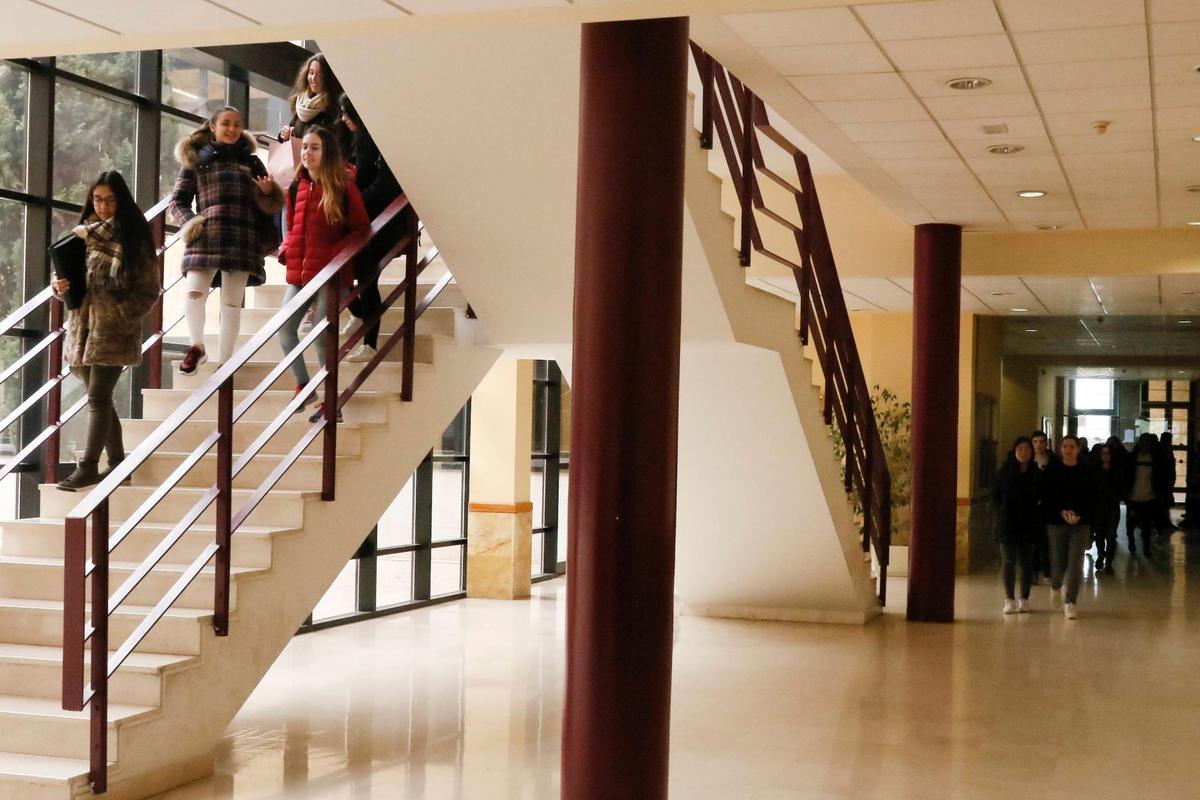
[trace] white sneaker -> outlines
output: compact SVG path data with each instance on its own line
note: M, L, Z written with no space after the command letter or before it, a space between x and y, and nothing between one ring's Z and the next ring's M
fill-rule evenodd
M1022 599L1018 601L1017 609L1018 613L1028 613L1032 612L1032 609L1029 600L1025 599Z
M1018 608L1016 602L1010 598L1004 601L1003 610L1003 614L1008 615L1017 613Z
M1052 608L1057 609L1063 605L1063 592L1062 588L1056 589L1051 588L1051 596Z
M351 315L349 319L343 324L340 330L340 336L349 336L361 326L361 321L358 317Z
M361 344L347 356L346 361L354 363L363 363L368 362L375 357L377 353L376 349L366 344Z
M1064 606L1064 614L1066 619L1073 620L1077 618L1076 608L1076 604L1072 603L1066 603Z

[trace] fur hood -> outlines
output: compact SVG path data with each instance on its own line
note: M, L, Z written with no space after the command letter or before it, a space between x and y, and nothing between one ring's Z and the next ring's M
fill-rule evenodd
M201 164L202 152L211 143L207 141L202 131L196 131L178 142L174 150L174 155L181 166L194 170ZM252 134L248 132L243 132L241 140L235 145L244 156L251 156L256 152L258 145Z

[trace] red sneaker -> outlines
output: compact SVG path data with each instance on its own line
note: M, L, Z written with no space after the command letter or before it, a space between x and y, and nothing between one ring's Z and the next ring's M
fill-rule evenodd
M312 398L311 394L305 397L299 406L296 407L293 412L295 414L301 413L305 410ZM301 394L305 387L299 384L295 386L294 397Z
M207 362L207 356L203 347L193 345L188 348L182 361L179 367L180 373L186 375L194 375L199 365Z

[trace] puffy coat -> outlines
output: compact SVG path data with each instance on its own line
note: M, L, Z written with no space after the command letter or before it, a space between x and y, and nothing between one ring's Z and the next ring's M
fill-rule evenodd
M252 136L246 133L236 145L212 145L193 135L185 139L176 146L176 155L182 167L177 178L170 206L182 227L186 245L182 268L185 274L191 269L215 269L251 272L250 286L265 283L264 256L274 245L264 238L264 230L274 223L268 218L284 208L284 196L281 188L273 185L271 193L265 195L254 185L254 178L267 175L266 169L254 154L256 145ZM203 226L194 240L189 229L193 226Z
M123 268L126 273L124 285L118 288L100 283L95 270L89 267L87 274L87 291L79 308L66 311L63 359L68 366L131 366L141 363L142 319L152 308L160 293L157 265L153 259L146 258L140 264L126 263Z
M286 279L289 285L304 286L325 267L338 252L338 244L350 234L366 231L371 225L352 173L347 183L345 219L339 226L330 225L320 204L323 193L321 187L310 179L306 170L302 170L294 186L294 198L290 191L287 206L287 237L280 251L279 260L287 266ZM353 281L353 269L348 267L340 273L341 284L348 287Z

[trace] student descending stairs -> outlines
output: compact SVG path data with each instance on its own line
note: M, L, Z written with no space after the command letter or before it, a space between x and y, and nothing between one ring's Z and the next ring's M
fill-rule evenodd
M498 351L475 344L476 326L455 283L450 282L418 320L412 402L400 401L402 370L397 347L345 406L345 422L337 426L336 498L322 501L322 439L318 437L233 535L229 636L217 637L213 629L214 566L206 566L108 683L107 798L141 798L205 775L212 770L214 748L231 719L493 363ZM64 518L85 496L43 485L39 518L4 521L0 538L0 800L56 800L89 796L89 712L63 711ZM111 553L109 586L121 586L214 481L217 467L215 446ZM111 614L107 641L113 650L125 640L215 536L211 506ZM138 509L214 429L215 396L153 453L109 501L110 533ZM173 373L174 387L143 391L144 418L123 422L130 453L220 367L205 363L193 377ZM233 481L235 511L310 427L306 414L296 414ZM290 373L285 371L233 429L235 462L294 396ZM249 290L240 347L280 308L284 286L267 285ZM279 345L271 340L235 375L234 404L279 365ZM436 259L421 277L421 297L446 268ZM366 365L342 361L339 386L348 386ZM403 276L403 258L383 272L383 293ZM399 327L404 311L391 310L383 321L383 338ZM273 280L283 280L278 267L269 270ZM316 361L312 348L306 354L312 370Z

